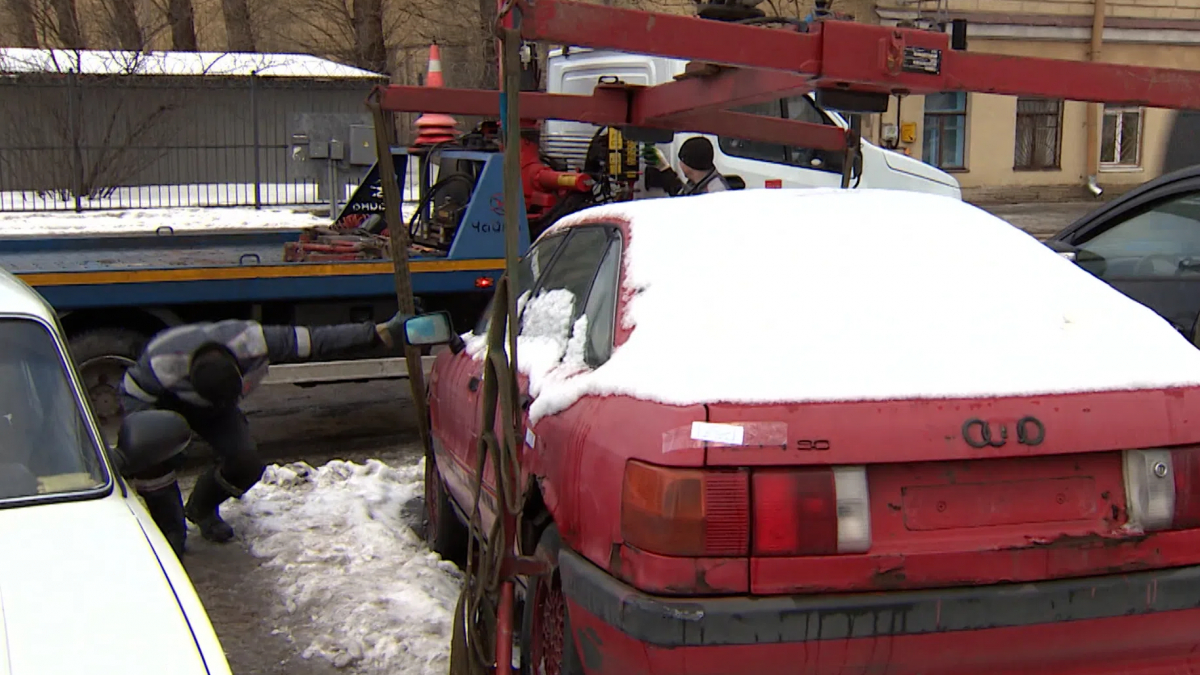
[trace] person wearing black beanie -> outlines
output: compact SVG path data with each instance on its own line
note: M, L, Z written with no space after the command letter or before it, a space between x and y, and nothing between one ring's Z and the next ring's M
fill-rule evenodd
M695 195L730 190L730 185L716 169L714 163L714 150L711 142L706 137L696 136L689 139L682 144L678 153L680 168L687 182L679 179L655 145L645 145L644 158L647 162L646 181L647 187L660 187L673 196Z
M391 349L402 348L409 334L408 322L412 315L400 312L384 323L365 322L323 326L263 325L251 320L228 320L178 325L158 333L145 347L137 362L127 370L120 385L124 413L150 409L167 409L183 415L194 433L211 445L216 461L197 480L185 506L176 476L184 457L127 477L146 504L147 510L179 557L184 554L188 519L197 525L203 538L216 542L226 542L234 536L233 529L220 517L219 506L229 498L239 498L259 480L265 468L239 403L261 383L270 364L328 359L382 346ZM456 350L455 341L461 339L451 336L451 348Z

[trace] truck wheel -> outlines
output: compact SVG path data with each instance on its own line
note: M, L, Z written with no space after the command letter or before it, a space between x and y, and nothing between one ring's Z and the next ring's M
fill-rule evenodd
M78 368L105 441L110 446L115 445L118 432L124 415L119 388L126 370L135 363L149 337L133 330L118 328L106 328L82 332L69 340L70 350Z
M451 504L449 495L432 454L427 454L425 466L425 485L424 490L426 518L426 531L425 536L427 545L444 559L453 562L461 567L465 566L469 533L466 527L459 519Z
M561 542L556 526L552 524L541 534L534 556L552 564L552 570L546 575L528 580L520 635L521 675L582 675L584 671L574 641L557 563Z

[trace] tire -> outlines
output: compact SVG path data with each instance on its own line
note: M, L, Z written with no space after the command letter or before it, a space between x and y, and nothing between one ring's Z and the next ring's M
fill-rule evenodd
M427 454L425 466L425 502L426 524L425 536L427 545L444 559L453 562L461 567L465 567L469 532L466 526L462 523L450 502L450 498L432 454Z
M552 523L542 532L534 556L552 564L551 572L541 577L528 579L520 633L521 675L584 675L583 665L575 645L558 568L558 554L561 547L561 540L556 526Z
M69 340L69 349L85 387L99 426L107 444L114 445L124 414L120 393L120 383L126 369L134 364L150 337L134 330L121 328L105 328L85 331L76 335Z

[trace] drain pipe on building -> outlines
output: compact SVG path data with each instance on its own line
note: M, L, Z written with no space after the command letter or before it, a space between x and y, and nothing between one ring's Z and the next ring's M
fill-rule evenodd
M1100 163L1101 137L1104 103L1088 103L1086 124L1087 144L1087 174L1086 185L1089 191L1098 199L1104 191L1098 184L1098 176ZM1093 16L1089 60L1095 62L1100 60L1102 48L1106 6L1106 0L1093 0Z

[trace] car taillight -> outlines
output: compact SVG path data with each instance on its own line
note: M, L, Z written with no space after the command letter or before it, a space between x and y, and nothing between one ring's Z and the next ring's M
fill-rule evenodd
M705 470L662 467L631 460L626 464L621 510L621 527L623 540L642 550L663 555L705 557L740 557L746 555L749 545L749 479L747 470Z
M752 478L753 508L753 556L797 556L863 552L869 549L871 540L868 492L865 467L796 468L756 470Z
M1171 529L1200 528L1200 447L1191 446L1171 450L1161 449L1133 450L1125 451L1123 456L1128 525L1148 532Z

